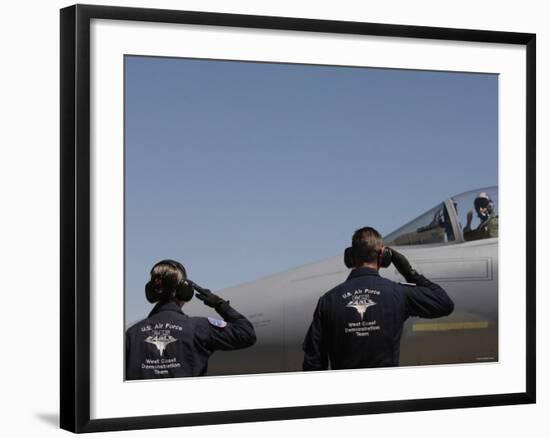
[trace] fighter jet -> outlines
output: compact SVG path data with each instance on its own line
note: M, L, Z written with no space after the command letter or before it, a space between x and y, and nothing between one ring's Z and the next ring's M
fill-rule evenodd
M404 254L416 270L443 287L455 302L455 310L449 317L434 319L409 318L405 324L401 343L400 366L490 362L498 360L498 187L494 186L466 192L446 199L421 215L384 237L385 244ZM301 371L303 358L302 344L319 297L346 279L349 273L341 255L216 292L230 301L253 322L257 336L257 343L249 349L214 354L210 360L208 375L229 375ZM380 269L380 275L395 281L405 281L391 264L387 269ZM487 209L490 209L491 233L470 233L487 224ZM205 312L204 307L194 307L191 313L197 315ZM370 303L355 303L363 312ZM490 203L477 201L481 198L487 199ZM481 204L487 207L482 211Z

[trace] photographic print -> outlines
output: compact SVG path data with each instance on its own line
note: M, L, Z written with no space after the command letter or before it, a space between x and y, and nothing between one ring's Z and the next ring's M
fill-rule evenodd
M77 5L61 10L61 364L60 381L61 427L75 433L535 403L535 324L536 259L535 34L526 33L151 9Z
M498 227L499 215L498 96L499 78L497 74L125 55L124 62L124 173L126 380L312 371L395 366L426 366L499 361L498 298Z

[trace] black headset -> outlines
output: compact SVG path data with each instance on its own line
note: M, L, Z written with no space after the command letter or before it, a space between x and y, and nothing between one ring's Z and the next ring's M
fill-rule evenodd
M163 298L168 298L165 294L165 290L178 300L187 302L191 300L194 294L194 285L192 281L186 279L186 271L182 264L174 260L166 259L155 264L151 270L151 280L145 284L145 294L147 299L151 304L159 301ZM180 271L182 275L182 280L175 282L167 278L162 278L162 287L160 290L153 287L152 282L153 280L152 275L154 268L162 264L167 264Z
M392 258L392 252L390 248L385 246L382 246L379 251L377 262L378 266L383 268L387 268L391 264ZM350 269L356 267L356 262L357 258L354 253L352 246L345 248L344 257L344 262L346 267Z

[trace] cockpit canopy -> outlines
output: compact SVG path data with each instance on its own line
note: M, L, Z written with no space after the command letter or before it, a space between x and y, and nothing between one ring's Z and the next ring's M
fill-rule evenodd
M384 237L385 244L391 246L434 244L442 244L497 237L498 233L498 186L492 186L466 192L448 199L429 210L415 219Z

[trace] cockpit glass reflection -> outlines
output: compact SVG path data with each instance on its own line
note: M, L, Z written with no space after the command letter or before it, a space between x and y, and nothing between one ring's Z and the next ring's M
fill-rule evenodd
M451 218L444 203L442 203L385 237L384 241L388 245L394 245L396 246L407 245L432 244L450 242L455 240Z

